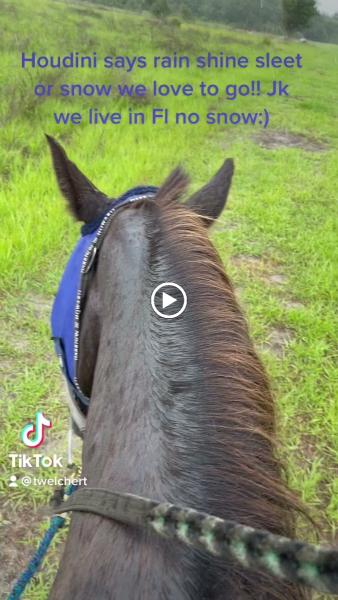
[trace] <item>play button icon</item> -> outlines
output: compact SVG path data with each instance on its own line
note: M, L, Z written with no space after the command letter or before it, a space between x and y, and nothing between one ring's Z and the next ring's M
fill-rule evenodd
M168 319L172 319L183 313L187 305L187 296L185 290L177 284L172 282L166 282L159 285L153 290L151 298L151 304L154 311L160 317Z
M176 298L174 298L165 292L163 292L162 295L162 308L164 309L176 302L177 302Z

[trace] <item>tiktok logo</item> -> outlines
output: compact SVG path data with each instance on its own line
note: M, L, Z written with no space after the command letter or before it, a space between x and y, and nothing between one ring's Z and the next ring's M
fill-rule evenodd
M32 448L36 448L43 444L45 440L45 430L52 427L52 423L42 412L38 411L36 414L35 423L31 422L24 426L21 432L21 439L24 444L28 447Z

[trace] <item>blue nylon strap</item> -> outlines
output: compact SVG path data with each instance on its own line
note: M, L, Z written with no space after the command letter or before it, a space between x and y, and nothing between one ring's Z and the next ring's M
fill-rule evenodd
M51 318L52 338L62 340L62 348L64 355L64 360L65 374L72 384L75 385L75 362L74 358L75 338L75 317L77 296L81 281L81 270L84 257L90 245L95 238L96 232L83 236L78 242L66 266L53 306Z
M82 236L77 243L64 271L57 294L54 301L51 318L52 339L54 340L55 350L60 362L62 370L65 376L70 390L76 399L83 413L87 411L89 400L81 390L77 381L76 364L76 337L79 333L80 319L78 298L81 291L82 275L81 271L86 257L88 258L88 252L94 242L97 243L97 239L100 232L100 227L108 213L127 204L142 198L152 197L156 194L157 188L150 185L150 187L138 187L134 188L113 202L107 207L107 211L103 213L93 222L83 225L81 232Z

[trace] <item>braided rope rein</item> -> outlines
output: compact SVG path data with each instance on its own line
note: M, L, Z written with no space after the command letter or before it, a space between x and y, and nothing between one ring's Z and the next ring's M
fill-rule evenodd
M239 524L229 520L225 520L188 508L181 508L169 503L159 503L146 498L129 494L116 493L109 490L90 488L79 489L72 497L61 505L55 512L60 513L71 511L90 512L125 524L147 527L163 537L179 540L194 549L206 551L213 556L229 560L233 559L245 568L253 569L296 584L309 586L321 592L338 596L338 548L328 548L305 543Z
M208 515L189 509L182 509L170 504L159 504L152 512L149 517L150 526L161 535L176 538L197 549L203 549L217 557L232 558L246 568L263 571L281 579L285 579L295 583L309 586L319 591L338 595L338 551L293 540L264 531Z

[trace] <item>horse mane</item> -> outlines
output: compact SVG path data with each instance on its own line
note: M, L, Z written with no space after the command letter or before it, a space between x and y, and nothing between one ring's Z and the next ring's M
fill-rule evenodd
M170 333L166 332L169 324L160 324L162 337L170 336L168 347L172 348L174 338L178 355L174 357L164 351L159 359L161 363L168 361L169 367L168 395L175 397L176 402L184 401L183 411L194 425L195 437L190 452L191 463L196 471L196 486L203 484L207 493L201 506L195 503L195 508L281 535L294 536L296 515L304 511L301 504L285 483L283 464L277 454L274 404L267 376L250 340L246 323L235 298L234 290L225 272L220 258L209 240L204 220L185 205L176 202L185 190L188 181L183 171L177 169L166 181L148 208L152 225L149 235L150 245L150 268L154 275L165 270L176 275L176 282L186 282L189 310L184 319L176 319L170 323ZM257 591L257 580L261 588L260 599L269 598L299 600L309 597L303 589L249 573L244 574L233 564L232 569L251 599L250 588ZM166 430L173 441L180 426L174 418L166 417ZM189 441L184 452L189 454ZM165 400L166 406L170 408L170 402Z

